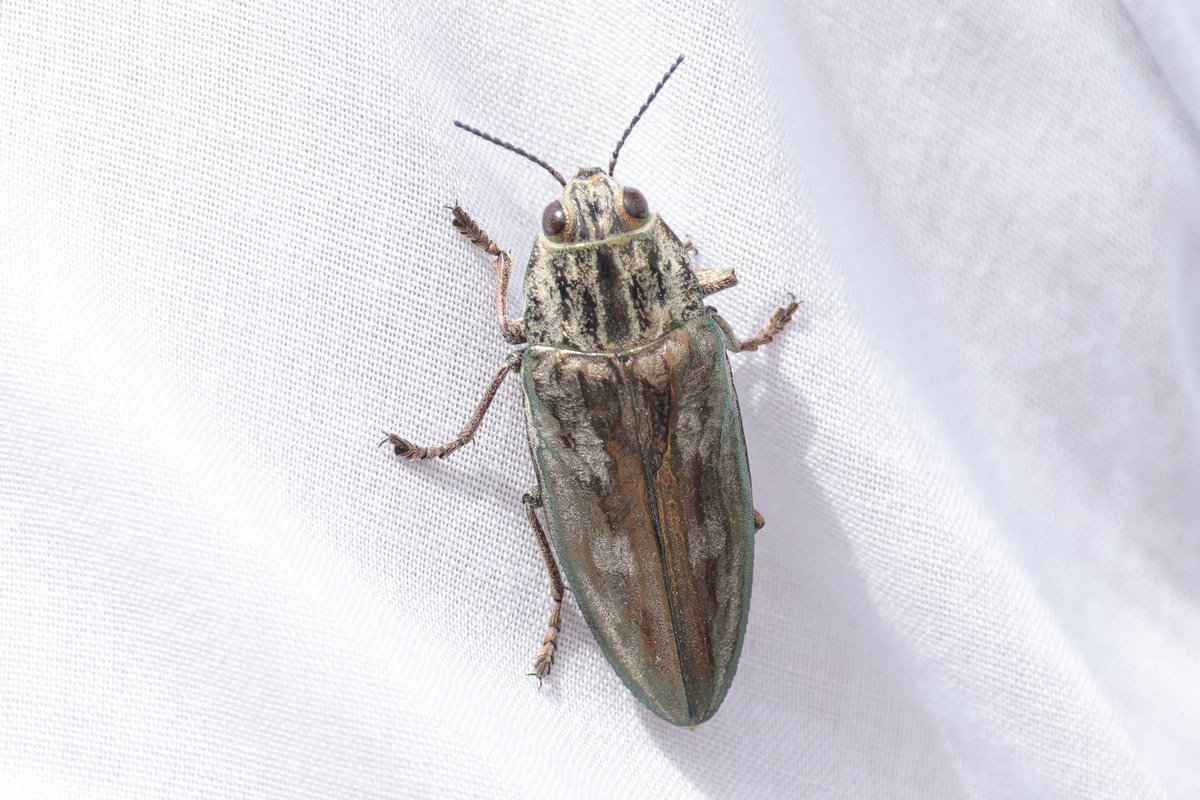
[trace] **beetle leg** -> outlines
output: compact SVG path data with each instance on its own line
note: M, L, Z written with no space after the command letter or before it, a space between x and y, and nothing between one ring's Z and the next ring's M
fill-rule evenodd
M423 460L435 458L444 458L471 441L493 401L495 396L508 374L520 368L522 351L516 351L508 355L503 366L494 377L488 387L482 400L468 422L455 439L440 446L428 447L415 444L394 434L387 434L387 438L379 443L392 446L396 455L409 460Z
M496 307L498 323L503 337L509 344L519 344L525 342L524 321L520 320L514 323L507 321L506 296L508 282L512 268L512 257L500 248L457 203L452 208L452 225L475 245L494 258L492 266L497 275L497 294Z
M789 303L785 306L777 308L772 314L767 323L751 338L745 341L739 341L729 324L717 313L716 309L710 306L706 309L725 335L727 349L733 352L753 351L773 341L775 337L783 330L792 319L799 305L789 294Z
M553 663L560 626L561 607L564 591L562 579L546 535L536 514L536 509L542 506L540 488L536 483L525 491L522 500L529 521L537 537L539 546L549 575L553 605L547 631L535 661L534 670L530 675L537 677L540 683L548 674Z
M696 269L694 273L699 283L702 295L707 296L717 292L737 285L738 280L733 269Z

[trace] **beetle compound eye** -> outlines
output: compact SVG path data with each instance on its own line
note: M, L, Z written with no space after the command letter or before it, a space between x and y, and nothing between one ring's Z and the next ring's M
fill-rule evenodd
M623 202L626 213L632 218L637 219L644 219L649 213L648 205L644 196L640 191L632 188L625 188L623 192Z
M551 236L558 236L566 229L566 215L560 202L555 200L546 207L543 213L542 221L543 229L546 235Z

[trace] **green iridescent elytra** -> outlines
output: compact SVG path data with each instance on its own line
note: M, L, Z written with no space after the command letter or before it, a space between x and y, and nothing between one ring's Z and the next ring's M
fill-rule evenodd
M694 724L708 719L722 701L736 669L749 604L753 556L754 515L741 421L720 329L703 314L670 331L658 341L628 352L587 354L534 345L526 350L521 370L530 442L551 542L581 612L615 670L635 694L656 713L675 724Z
M711 717L723 701L737 668L749 609L755 530L763 524L754 507L740 412L726 351L754 350L767 343L791 320L796 303L780 308L754 337L741 343L703 297L737 283L732 270L693 270L684 246L635 189L620 186L611 176L620 143L607 171L588 167L568 181L540 160L511 145L456 123L547 168L563 185L561 195L546 208L524 280L525 317L514 323L507 318L504 296L512 261L461 208L454 206L454 227L492 256L498 277L497 314L506 340L527 346L509 355L470 422L452 442L423 448L393 434L385 440L404 459L442 458L470 441L507 373L519 372L524 394L528 439L537 481L522 498L550 577L553 611L533 673L540 680L548 675L558 643L564 574L582 614L610 663L633 693L656 714L676 725L695 725ZM677 65L678 59L638 114L635 123Z

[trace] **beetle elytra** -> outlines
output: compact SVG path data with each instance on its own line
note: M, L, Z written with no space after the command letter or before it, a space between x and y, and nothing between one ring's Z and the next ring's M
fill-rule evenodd
M504 300L513 260L456 203L451 214L454 227L492 258L497 280L496 311L501 333L508 343L525 345L509 354L465 428L451 441L436 447L421 446L390 433L384 442L405 459L443 458L472 440L506 375L519 372L536 483L524 492L523 504L549 574L553 609L533 673L540 680L548 675L558 643L564 574L583 616L615 670L641 702L674 725L694 725L711 717L723 700L737 667L749 607L755 530L763 524L755 510L739 407L726 352L752 351L768 343L789 323L798 306L794 301L776 310L756 336L741 342L704 297L737 284L731 269L693 270L688 251L637 190L619 185L612 177L619 152L639 119L683 59L678 57L622 134L607 169L583 168L569 181L540 158L459 122L455 125L543 166L564 187L547 209L524 276L524 318L510 322Z

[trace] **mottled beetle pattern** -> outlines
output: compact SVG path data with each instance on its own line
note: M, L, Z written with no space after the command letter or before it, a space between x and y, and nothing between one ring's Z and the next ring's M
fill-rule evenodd
M427 448L390 433L384 442L405 459L443 458L470 442L508 373L520 373L529 444L537 480L523 495L523 504L548 572L553 605L548 628L532 672L540 680L548 676L558 643L564 574L585 620L614 668L634 694L659 716L677 725L694 725L712 717L725 696L736 669L749 609L755 533L763 521L754 509L740 412L726 352L752 351L770 342L794 316L796 302L776 310L756 336L741 342L704 297L737 283L732 269L692 269L689 251L635 188L621 186L612 177L619 153L630 132L683 59L676 60L627 127L611 157L609 169L583 168L569 181L540 158L459 122L455 125L543 166L564 188L547 209L524 276L524 318L510 322L504 300L513 260L458 205L452 209L453 226L492 258L497 280L496 310L501 333L508 343L525 345L508 356L467 425L452 442Z

